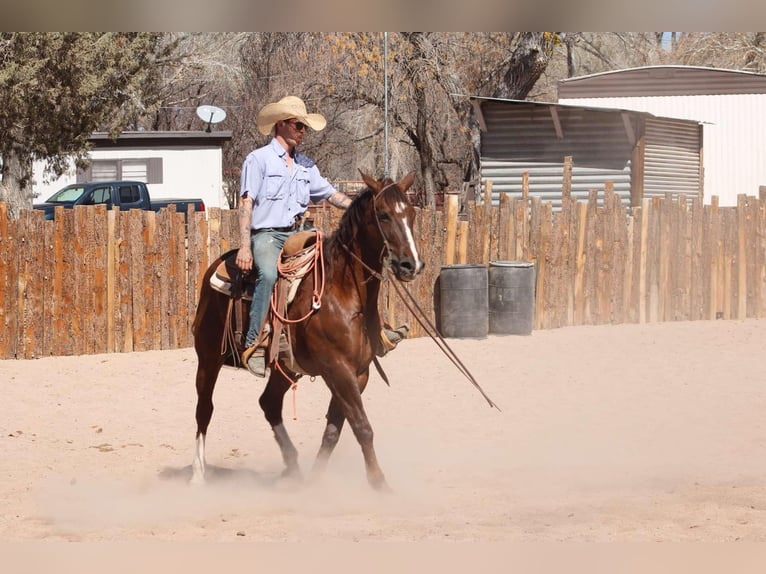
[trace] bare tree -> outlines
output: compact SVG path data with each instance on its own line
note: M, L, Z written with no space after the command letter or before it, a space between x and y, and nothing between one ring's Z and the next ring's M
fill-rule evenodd
M153 115L143 118L141 123L149 130L187 130L200 129L201 123L195 112L198 106L206 103L225 107L238 105L241 97L242 77L239 54L240 47L247 36L242 33L169 33L164 36L164 43L176 46L164 67L158 95L159 105Z
M717 32L713 33L679 33L670 55L676 63L686 65L709 66L718 68L742 70L761 73L766 72L766 38L764 32Z
M549 60L557 35L537 33L485 34L416 32L390 35L388 71L392 85L389 100L389 114L398 149L391 154L406 157L411 155L419 168L422 196L419 203L433 207L438 193L448 188L457 189L463 180L475 176L478 158L479 130L468 95L524 98ZM379 119L383 110L383 62L380 56L380 39L367 34L332 35L329 41L333 54L328 74L332 80L341 80L325 98L358 109L366 106L373 109ZM401 151L402 146L412 148L410 153ZM345 77L336 75L335 69L341 70Z
M660 65L680 65L703 66L766 73L766 34L762 32L719 32L713 33L691 32L567 32L561 34L563 49L556 48L554 55L545 72L528 96L533 100L556 101L556 86L559 79L627 68Z

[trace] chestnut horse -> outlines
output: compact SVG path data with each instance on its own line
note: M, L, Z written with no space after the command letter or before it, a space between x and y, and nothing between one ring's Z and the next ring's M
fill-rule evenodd
M424 267L416 247L414 233L415 212L405 193L415 180L412 172L397 183L387 179L380 182L362 173L366 187L354 200L343 215L336 231L323 241L324 261L324 288L320 307L311 312L315 278L311 273L303 279L287 312L287 319L296 319L309 315L304 321L286 324L294 358L301 372L311 376L321 376L332 394L326 415L326 426L313 468L316 473L324 468L339 439L344 421L348 421L362 449L368 481L374 489L388 489L373 446L373 431L366 414L361 396L368 382L370 365L378 348L381 325L378 310L378 299L383 269L386 262L400 281L412 281ZM194 344L198 360L196 379L197 400L196 413L197 431L192 483L205 482L205 439L213 411L212 395L219 372L225 361L221 351L227 320L228 297L211 288L208 280L222 259L218 259L208 270L204 277L193 327ZM258 403L271 427L285 463L284 476L300 477L297 452L283 423L283 398L292 383L279 368L273 368ZM287 374L292 372L280 357L280 366Z

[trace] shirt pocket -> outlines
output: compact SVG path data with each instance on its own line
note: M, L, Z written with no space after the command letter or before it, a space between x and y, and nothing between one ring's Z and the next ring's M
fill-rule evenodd
M264 195L266 199L271 200L279 199L285 196L286 178L280 174L273 174L266 177L264 182L265 184Z
M303 207L308 207L310 197L310 175L308 171L301 166L301 170L295 175L296 192L295 196L297 203Z

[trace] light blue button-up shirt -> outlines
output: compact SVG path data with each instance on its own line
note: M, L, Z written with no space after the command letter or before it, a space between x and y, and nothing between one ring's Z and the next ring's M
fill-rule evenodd
M286 151L274 137L269 144L253 151L244 159L241 176L241 194L253 198L252 229L258 229L291 226L294 222L296 216L304 213L310 201L317 203L327 198L337 190L321 175L315 163L306 156L296 151L291 172L286 163Z

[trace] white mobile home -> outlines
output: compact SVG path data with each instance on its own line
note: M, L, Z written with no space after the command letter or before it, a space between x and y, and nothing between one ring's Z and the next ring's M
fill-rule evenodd
M231 132L184 131L180 132L124 132L114 141L105 133L95 133L89 138L93 146L89 154L92 163L86 171L77 171L74 165L61 177L53 180L43 174L43 164L36 165L33 188L36 203L44 201L57 190L71 183L123 179L139 180L147 183L152 198L202 198L207 207L228 208L223 185L223 158L222 145L231 139Z

